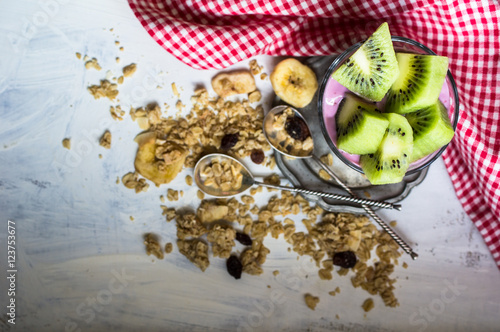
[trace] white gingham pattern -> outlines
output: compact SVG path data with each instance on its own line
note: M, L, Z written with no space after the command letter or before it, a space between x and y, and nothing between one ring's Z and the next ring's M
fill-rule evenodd
M460 202L483 236L497 263L500 268L500 34L500 5L497 1L435 0L399 1L381 0L376 3L364 0L315 0L276 0L272 1L254 0L129 0L130 6L145 29L159 44L183 62L197 69L215 68L220 69L260 54L302 56L322 55L339 53L354 43L367 37L383 22L388 22L393 35L408 37L426 45L438 54L449 57L451 70L457 83L460 99L460 117L455 137L443 155L444 160Z

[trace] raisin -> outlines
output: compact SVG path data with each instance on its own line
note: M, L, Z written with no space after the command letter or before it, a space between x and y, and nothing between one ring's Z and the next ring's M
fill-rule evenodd
M242 264L237 256L233 255L231 255L227 260L226 264L228 272L228 273L236 279L240 279L241 277L242 272L243 268Z
M264 160L265 156L264 152L260 149L254 149L251 153L251 160L256 164L261 164Z
M310 133L306 123L305 124L304 120L296 116L292 117L288 117L285 124L285 129L288 134L293 138L298 140L303 141L308 137L310 136Z
M233 147L235 146L238 141L239 137L239 134L237 133L233 133L235 134L226 134L222 139L220 148L223 150L229 150Z
M242 244L247 246L252 245L252 240L249 235L248 235L244 233L237 232L236 235L236 240Z
M333 259L333 264L339 266L343 268L351 268L355 266L357 261L357 259L355 253L351 251L345 251L343 252L339 252L334 254Z

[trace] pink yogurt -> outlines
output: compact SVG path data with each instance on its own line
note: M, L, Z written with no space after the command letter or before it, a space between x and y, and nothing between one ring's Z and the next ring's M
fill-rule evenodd
M336 145L337 141L336 139L337 135L336 130L335 115L339 105L344 96L349 90L334 79L331 76L325 86L323 98L322 102L323 106L323 115L325 126L332 142ZM448 83L448 79L446 79L440 94L439 99L448 110L450 117L453 115L454 109L454 105L450 107L452 105ZM359 162L360 156L350 154L339 149L343 156L350 161L359 166ZM427 158L425 157L420 160L415 162L410 165L410 168L418 167ZM378 108L382 109L385 103L385 98L376 104Z

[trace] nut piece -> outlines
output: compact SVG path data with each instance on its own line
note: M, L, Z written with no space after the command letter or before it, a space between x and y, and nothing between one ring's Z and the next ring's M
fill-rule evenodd
M92 68L98 70L98 71L102 69L98 62L96 58L91 58L93 59L89 60L85 63L85 67L87 70Z
M214 90L220 97L224 98L232 95L239 94L244 94L249 93L256 90L256 86L254 78L250 72L246 71L233 71L235 72L222 73L218 74L213 78L211 83Z
M319 303L319 297L314 296L310 294L306 294L305 296L305 300L306 304L311 310L315 310L316 305Z
M89 87L88 88L89 93L96 99L103 98L107 98L111 100L114 100L119 93L117 89L117 84L111 83L107 80L101 80L99 85L93 85Z
M362 307L365 312L369 312L370 310L374 308L374 302L372 298L369 298L365 300L362 306Z
M144 243L146 246L146 252L148 256L152 254L158 258L158 259L162 259L164 258L164 254L162 248L159 243L158 236L154 234L150 233L144 235Z
M111 145L111 137L112 139L111 133L107 130L100 139L99 144L105 148L108 149L110 149Z
M137 65L134 63L131 64L126 66L122 69L123 75L125 77L129 77L133 75L137 69Z
M69 150L70 148L71 150L71 139L69 138L64 138L62 141L62 143L63 147Z

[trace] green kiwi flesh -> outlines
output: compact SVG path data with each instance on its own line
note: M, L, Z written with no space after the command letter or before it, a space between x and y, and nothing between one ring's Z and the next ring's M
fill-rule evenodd
M442 88L448 69L448 58L440 56L400 53L396 54L400 75L390 89L387 98L385 112L393 112L401 114L409 113L426 107L436 103Z
M394 50L388 25L387 23L383 23L362 45L352 56L348 59L333 73L332 77L338 82L354 93L371 101L381 101L397 78L399 74L399 69Z
M413 152L410 161L411 162L418 160L437 150L451 141L454 135L454 131L450 122L447 111L444 105L438 100L436 103L426 108L407 114L406 117L413 130Z
M412 128L404 116L393 113L384 114L390 122L382 140L376 152L372 154L368 154L360 156L360 165L371 184L376 185L395 183L401 182L409 166L413 147L413 139Z
M377 150L388 126L389 122L385 116L380 113L374 104L370 104L362 101L358 98L351 94L346 94L339 106L336 115L337 147L342 150L351 154L360 154L358 155L373 153Z

